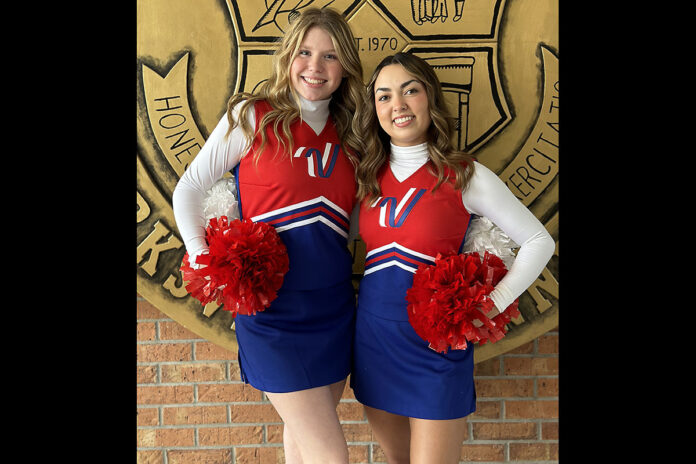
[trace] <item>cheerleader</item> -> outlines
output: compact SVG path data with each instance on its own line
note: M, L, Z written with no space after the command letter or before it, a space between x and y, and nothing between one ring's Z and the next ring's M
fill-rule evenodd
M286 463L348 463L348 451L336 411L350 368L355 315L355 296L351 282L352 260L347 247L349 217L356 202L355 168L361 147L356 131L358 120L356 114L364 98L361 64L350 27L340 14L330 9L305 9L290 25L274 55L272 73L255 94L243 93L235 95L228 102L227 112L175 187L172 210L193 266L199 254L207 253L203 207L204 193L229 170L233 171L237 189L240 217L273 225L287 249L290 265L277 297L267 309L252 316L235 316L239 363L242 380L265 393L284 422L284 444Z
M465 416L475 411L476 399L473 377L473 343L468 343L466 349L439 353L428 347L429 343L418 336L408 321L406 291L411 287L415 270L421 263L432 264L436 255L460 251L472 215L486 216L521 247L512 266L490 295L495 305L487 316L493 317L506 308L535 281L554 252L554 240L530 211L522 205L495 174L468 155L453 148L454 120L446 114L446 105L438 78L425 61L411 54L399 53L383 60L376 68L368 85L367 102L361 117L365 144L365 153L358 166L359 232L366 245L365 273L360 284L354 346L354 364L351 383L356 399L364 405L367 417L389 463L458 463L465 432Z

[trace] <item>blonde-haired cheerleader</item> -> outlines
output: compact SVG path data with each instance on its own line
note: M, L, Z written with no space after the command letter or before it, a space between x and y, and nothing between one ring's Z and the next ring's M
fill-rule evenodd
M352 260L347 247L349 218L356 201L355 167L362 152L358 131L357 110L365 99L361 65L351 30L342 15L330 9L306 9L292 21L274 55L272 73L256 92L236 94L229 99L227 112L178 183L173 196L173 208L177 224L193 264L198 255L209 252L205 238L204 195L228 170L234 172L240 218L273 225L287 249L290 265L277 297L264 311L252 316L238 314L235 320L242 380L266 394L284 422L284 443L286 463L348 463L347 447L336 411L351 365L351 352L355 312L355 296L351 282Z

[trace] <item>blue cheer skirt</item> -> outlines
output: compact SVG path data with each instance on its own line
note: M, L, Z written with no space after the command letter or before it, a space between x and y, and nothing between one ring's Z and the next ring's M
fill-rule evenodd
M401 317L397 320L383 318L360 307L357 312L354 346L354 362L350 382L357 400L367 406L400 415L423 419L440 420L461 418L476 410L476 397L473 378L473 344L469 344L465 350L450 350L443 354L428 348L428 343L418 336L408 321Z
M335 286L316 290L280 290L277 297L266 310L253 316L237 315L235 319L235 328L239 348L238 357L242 380L261 391L277 393L297 391L331 384L346 378L350 372L355 318L355 294L351 280Z

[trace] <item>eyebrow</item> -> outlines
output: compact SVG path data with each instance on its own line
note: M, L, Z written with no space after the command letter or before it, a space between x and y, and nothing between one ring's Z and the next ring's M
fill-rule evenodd
M318 51L310 44L305 44L304 42L298 47L298 51L301 50L307 50ZM337 53L335 49L333 48L332 48L328 50L318 50L319 53Z
M413 82L420 82L416 79L412 79L408 81L403 83L400 85L400 89L402 89L404 88ZM377 88L376 90L375 88L375 93L379 91L389 91L392 89L388 88Z

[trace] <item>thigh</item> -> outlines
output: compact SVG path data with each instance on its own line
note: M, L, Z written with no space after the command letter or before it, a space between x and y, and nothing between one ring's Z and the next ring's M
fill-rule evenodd
M346 379L340 381L330 385L329 386L330 391L334 401L336 407L339 403L345 389Z
M345 380L331 386L326 386L286 393L265 393L283 420L285 429L290 434L302 457L303 463L348 463L347 447L336 411L336 394L340 395L341 390L337 384L344 385Z
M457 464L460 459L462 442L466 434L466 417L448 420L431 420L410 418L411 434L411 464L423 464L435 462L445 464Z
M378 409L372 408L368 406L364 406L365 412L375 437L383 451L389 464L400 464L409 462L410 436L409 417L394 414Z

